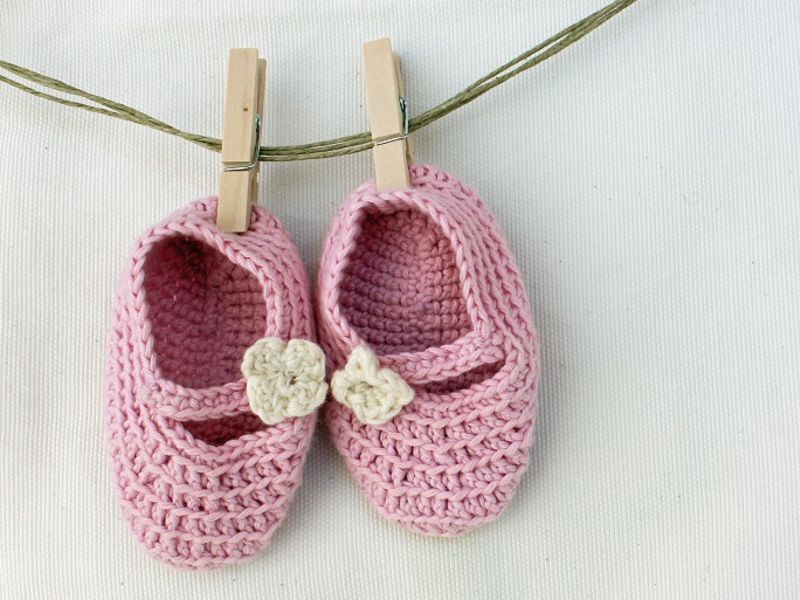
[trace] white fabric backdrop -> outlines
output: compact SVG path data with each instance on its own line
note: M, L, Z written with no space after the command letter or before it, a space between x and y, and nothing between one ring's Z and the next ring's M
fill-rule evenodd
M249 565L203 574L176 571L149 558L130 536L113 499L102 434L104 346L114 285L132 242L144 228L193 198L216 192L219 157L194 145L138 127L56 106L0 86L0 524L1 598L649 598L790 599L800 597L800 351L800 160L800 66L800 5L793 1L654 2L643 0L582 43L415 136L417 158L448 169L479 190L496 212L524 273L542 342L543 382L534 459L516 498L502 520L459 539L442 540L417 537L381 520L362 498L328 440L318 431L296 503L268 549ZM403 59L411 111L427 109L519 52L602 5L599 0L393 2L118 2L5 0L0 6L0 57L132 105L185 129L216 135L220 133L227 48L257 45L270 61L265 142L286 145L365 130L360 47L363 41L389 34ZM259 198L290 228L312 275L327 224L347 192L371 174L370 157L363 154L341 159L265 166Z

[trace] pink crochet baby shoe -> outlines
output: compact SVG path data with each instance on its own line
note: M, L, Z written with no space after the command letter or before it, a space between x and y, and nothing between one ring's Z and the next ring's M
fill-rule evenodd
M240 235L222 233L215 227L216 199L194 202L148 231L138 242L120 285L114 311L108 359L106 426L111 461L124 512L136 537L156 556L180 567L209 568L249 557L263 547L285 514L298 484L316 420L315 409L327 395L324 354L313 342L314 328L307 278L296 250L279 222L264 209L254 206L250 230Z
M432 166L412 166L412 189L378 194L371 180L350 195L333 224L325 245L319 273L319 334L333 373L330 391L337 402L327 403L326 414L332 439L366 495L384 516L416 531L434 535L457 535L497 517L508 504L526 467L533 432L538 375L538 345L519 272L490 212L474 192L446 173Z

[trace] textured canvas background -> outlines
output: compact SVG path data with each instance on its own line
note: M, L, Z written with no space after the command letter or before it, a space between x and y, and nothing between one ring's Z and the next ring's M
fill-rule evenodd
M219 159L205 150L145 129L53 105L0 87L0 598L26 598L625 598L791 599L800 597L800 306L800 60L800 5L790 0L665 2L644 0L585 41L416 136L417 158L446 167L479 190L495 211L522 266L542 340L543 376L535 457L516 498L502 520L457 540L426 539L382 521L361 497L322 430L314 443L297 500L269 549L248 565L205 574L178 572L149 558L130 537L113 499L101 434L104 344L114 285L132 242L143 229L187 201L216 191ZM98 2L4 0L0 5L0 56L118 100L190 130L217 135L221 128L225 59L231 46L258 46L270 61L265 141L278 144L306 142L365 130L360 44L387 34L402 55L412 112L428 108L519 52L602 5L596 0L393 2ZM369 155L265 167L259 199L287 224L313 274L326 225L346 193L371 174Z

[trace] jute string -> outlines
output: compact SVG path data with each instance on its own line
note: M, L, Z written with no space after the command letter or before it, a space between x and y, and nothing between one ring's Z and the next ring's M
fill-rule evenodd
M417 131L472 101L519 74L535 66L562 51L637 1L633 0L616 0L603 8L578 21L492 71L449 99L410 119L409 132ZM45 88L93 102L96 106L50 94L0 74L0 81L26 93L64 105L135 123L181 138L216 152L221 150L221 139L184 131L124 104L85 91L43 74L0 60L0 68L22 79ZM335 157L365 151L374 146L369 131L307 144L284 146L260 146L259 161L291 161Z

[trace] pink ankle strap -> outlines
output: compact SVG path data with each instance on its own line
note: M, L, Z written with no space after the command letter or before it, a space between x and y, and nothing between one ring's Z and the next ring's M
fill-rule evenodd
M186 388L170 381L160 381L144 388L140 394L140 400L149 404L159 415L181 421L213 419L234 416L250 410L246 393L246 379L204 389L194 389Z
M407 352L379 357L381 363L398 374L409 384L418 385L449 379L479 367L501 361L506 355L499 342L485 337L477 331L473 331L452 343L416 352Z

